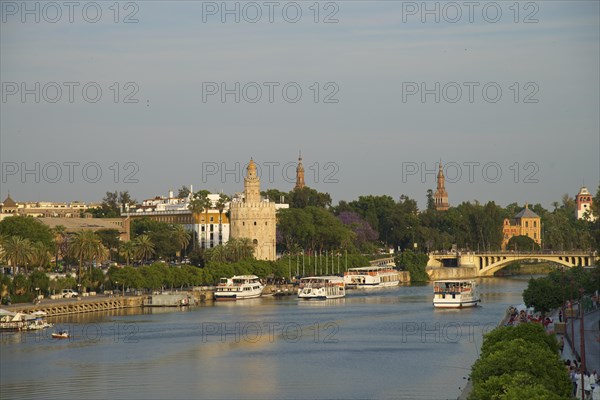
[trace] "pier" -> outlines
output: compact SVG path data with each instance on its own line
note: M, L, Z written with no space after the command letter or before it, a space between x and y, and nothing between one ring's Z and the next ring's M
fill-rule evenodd
M48 317L82 313L103 311L120 309L137 307L141 307L145 296L118 296L114 297L90 297L82 299L54 300L44 300L37 305L21 303L3 307L12 312L17 312L30 314L36 311L41 311L46 313Z

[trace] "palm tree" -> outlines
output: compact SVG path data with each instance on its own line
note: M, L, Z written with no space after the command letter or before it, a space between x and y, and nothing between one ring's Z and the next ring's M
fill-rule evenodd
M121 256L125 257L126 261L126 265L130 265L130 259L135 256L136 252L136 248L135 243L134 241L128 241L120 244L119 252Z
M143 234L139 236L135 239L136 255L141 258L144 264L147 258L155 253L154 247L154 243L153 243L148 235Z
M13 276L18 270L19 266L24 266L27 274L27 264L31 261L32 255L32 242L28 239L24 239L18 236L11 236L3 240L3 258L13 266Z
M227 255L226 251L225 246L222 245L218 245L211 249L210 248L211 253L210 256L210 261L218 263L222 263L227 261Z
M55 236L54 240L55 244L55 265L58 269L58 264L59 254L61 251L62 247L66 242L66 227L63 225L58 225L53 228L53 232Z
M252 257L254 253L255 247L251 239L246 237L238 239L241 259L251 258Z
M77 232L72 241L69 251L72 256L79 259L78 279L78 283L81 284L82 273L82 269L84 261L90 261L96 258L103 247L100 239L92 230L83 230L78 232Z
M184 250L189 244L191 235L184 227L183 225L176 225L173 227L172 238L177 244L180 250ZM181 259L181 252L180 254L180 261Z
M216 204L216 208L218 209L219 213L219 244L222 244L222 214L225 207L227 203L230 200L228 196L222 193L221 193L218 200Z
M206 193L200 191L195 194L193 199L190 203L188 207L192 212L194 219L199 218L198 216L206 210L206 213L211 206L211 202ZM198 232L200 232L200 228L198 223ZM196 241L194 245L196 248Z
M50 260L50 252L44 243L40 242L34 242L32 245L31 260L31 264L39 268L44 268L49 264Z

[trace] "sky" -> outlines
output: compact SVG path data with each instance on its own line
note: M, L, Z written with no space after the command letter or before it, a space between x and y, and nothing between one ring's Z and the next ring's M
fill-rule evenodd
M540 203L547 207L567 193L573 197L584 184L595 194L600 180L600 3L596 1L474 2L327 1L221 2L182 1L84 2L1 2L0 15L0 199L9 193L17 201L100 201L106 191L127 190L139 201L191 184L193 188L232 194L243 190L243 170L252 156L260 169L262 189L292 190L296 163L300 150L306 171L306 184L339 200L352 201L362 195L408 195L425 208L427 188L435 190L437 165L443 162L450 205L475 200L500 204Z

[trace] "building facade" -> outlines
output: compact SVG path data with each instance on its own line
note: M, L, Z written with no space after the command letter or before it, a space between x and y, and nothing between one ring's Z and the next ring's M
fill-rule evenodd
M112 229L119 231L119 236L121 241L130 241L130 220L127 216L119 218L92 218L90 214L84 212L94 205L77 202L66 203L46 202L29 202L17 203L9 195L0 206L0 220L13 216L30 216L36 218L45 225L52 229L59 225L64 226L67 233L75 233L82 230L90 230L94 231Z
M526 236L532 239L536 243L541 246L542 242L541 237L541 218L534 212L528 208L528 204L526 204L524 209L519 212L513 219L505 219L503 223L503 236L502 249L506 250L509 239L515 236Z
M438 173L437 178L437 189L434 194L434 202L436 210L441 211L445 211L449 209L448 194L445 188L445 178L443 172L443 168L442 163L440 160Z
M593 198L590 192L586 187L582 187L578 193L575 198L577 207L576 211L576 215L577 219L587 219L592 221L596 220L597 216L592 215L592 208Z
M193 214L190 208L190 204L193 199L193 191L190 189L190 194L184 198L180 198L174 197L172 190L167 197L161 196L145 200L135 208L128 208L121 214L133 219L148 218L153 220L170 224L183 225L186 230L193 232L196 239L201 248L211 248L228 242L230 235L230 226L228 214L230 202L226 202L222 211L219 211L218 204L220 198L220 194L207 194L210 201L210 207L198 214Z
M262 199L260 193L260 179L257 174L257 168L252 158L247 167L247 172L244 182L244 191L243 195L234 197L230 205L231 227L231 237L236 239L247 238L251 240L254 247L254 255L257 260L276 260L276 204L266 199Z
M0 220L8 216L15 215L30 216L40 218L80 218L87 209L98 206L97 204L86 203L75 201L69 203L63 202L15 202L9 194L2 204L0 204Z

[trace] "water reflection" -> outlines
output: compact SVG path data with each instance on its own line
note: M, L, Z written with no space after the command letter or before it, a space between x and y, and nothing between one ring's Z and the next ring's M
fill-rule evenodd
M60 341L47 338L47 333L3 333L0 348L0 380L3 398L60 397L64 399L121 397L134 398L350 398L457 398L464 377L478 354L483 332L497 324L509 304L519 304L527 279L480 279L483 306L464 310L438 309L432 307L432 286L408 286L372 291L349 291L346 298L326 301L300 301L295 297L250 299L238 302L221 302L180 309L166 308L130 309L57 317L52 321L57 327L68 326L74 334L72 339Z

